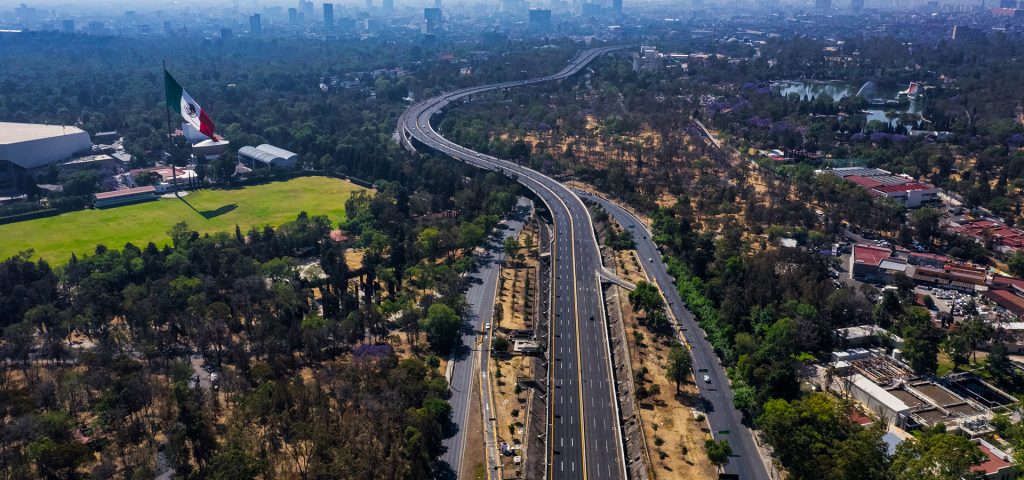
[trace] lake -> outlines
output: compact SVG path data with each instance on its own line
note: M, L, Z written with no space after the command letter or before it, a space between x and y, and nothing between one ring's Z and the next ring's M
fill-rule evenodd
M827 94L837 101L842 98L855 95L861 87L854 88L846 84L837 82L805 81L781 81L773 85L783 97L787 96L791 93L798 93L802 99L808 98L812 99L823 94ZM868 121L874 120L894 124L897 118L889 119L886 115L887 110L898 113L920 113L920 106L912 100L910 103L897 106L879 106L871 105L866 111ZM887 91L883 89L875 89L873 93L865 96L870 100L876 98L887 99L895 99L897 91Z

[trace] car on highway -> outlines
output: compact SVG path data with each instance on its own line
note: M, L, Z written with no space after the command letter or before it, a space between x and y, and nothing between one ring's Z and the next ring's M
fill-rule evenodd
M648 260L649 263L653 263L653 259L651 256Z
M711 379L709 375L704 375L703 378L704 382L709 384L711 383Z

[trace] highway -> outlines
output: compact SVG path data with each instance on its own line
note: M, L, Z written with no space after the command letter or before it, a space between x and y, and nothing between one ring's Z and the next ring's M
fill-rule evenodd
M572 60L565 68L556 74L529 80L507 82L458 90L416 103L401 115L398 126L399 141L407 148L415 149L413 140L430 149L485 170L499 171L514 178L535 194L551 212L555 235L552 256L553 316L549 333L547 359L549 375L546 392L551 414L547 432L549 477L556 479L626 479L619 415L612 378L609 348L598 271L602 268L599 250L589 213L579 197L560 183L534 170L462 147L445 139L431 127L430 118L455 102L489 91L529 85L569 78L599 56L617 48L610 47L585 51Z
M584 197L597 203L625 229L632 232L636 249L647 277L660 288L677 323L676 333L683 336L691 348L697 386L704 401L707 419L714 437L718 440L727 439L734 453L725 469L725 473L738 475L740 479L769 479L769 474L756 446L752 431L742 423L742 415L732 404L733 393L724 369L703 331L697 324L694 316L686 308L665 265L661 260L661 254L646 226L633 215L612 201L596 195L580 192ZM703 381L704 374L710 376L710 383Z

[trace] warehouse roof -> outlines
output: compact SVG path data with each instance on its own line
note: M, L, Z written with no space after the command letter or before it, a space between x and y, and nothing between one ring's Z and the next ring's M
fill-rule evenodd
M0 122L0 144L11 144L72 134L86 133L77 127L71 126L34 124Z
M257 149L271 154L284 159L289 159L293 157L297 157L296 153L268 144L262 144L257 147Z
M893 412L899 413L908 411L910 408L905 402L866 377L860 374L856 374L852 376L855 385L878 402L884 405Z
M257 148L249 146L243 146L238 151L239 155L243 155L261 162L269 164L275 160L285 158Z

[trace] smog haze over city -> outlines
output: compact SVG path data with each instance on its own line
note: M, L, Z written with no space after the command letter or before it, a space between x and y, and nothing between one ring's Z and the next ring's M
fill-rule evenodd
M0 315L0 479L569 479L1014 480L1024 457L1024 164L1024 4L1016 0L651 0L516 0L200 1L0 0Z

